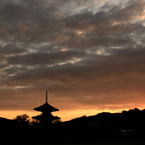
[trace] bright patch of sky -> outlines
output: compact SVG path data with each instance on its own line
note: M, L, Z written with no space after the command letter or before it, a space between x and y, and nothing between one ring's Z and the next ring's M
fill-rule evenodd
M86 1L82 0L81 1L77 1L71 2L71 4L69 3L64 6L63 6L61 10L66 12L66 10L68 14L69 13L71 15L75 14L73 13L78 13L83 11L87 9L90 11L94 12L94 13L98 11L98 8L101 8L105 3L108 4L106 3L111 2L111 4L115 4L124 3L128 0L124 0L123 2L120 2L120 0L100 0L102 1L98 0L90 0Z
M97 50L96 53L98 55L110 55L110 53L106 51L106 50L102 48L102 49Z
M37 65L35 66L27 66L27 69L31 69L32 70L37 68L39 66Z
M82 60L79 58L73 58L72 60L68 60L68 61L62 63L58 63L59 65L63 65L69 63L73 64Z

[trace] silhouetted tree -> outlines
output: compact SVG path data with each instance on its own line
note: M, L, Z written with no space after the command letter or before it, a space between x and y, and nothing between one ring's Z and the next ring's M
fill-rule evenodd
M54 124L56 124L61 122L61 119L59 117L55 116L55 119L51 122Z
M21 115L15 116L17 117L12 120L15 120L20 123L23 124L27 125L26 124L28 125L30 120L29 116L27 114L23 114Z
M29 122L30 125L35 125L40 123L40 120L39 120L32 118Z
M43 114L42 112L42 114L35 116L34 116L31 118L38 120L36 121L41 123L39 124L48 125L55 124L59 122L60 122L60 117L54 116L50 113L51 114Z

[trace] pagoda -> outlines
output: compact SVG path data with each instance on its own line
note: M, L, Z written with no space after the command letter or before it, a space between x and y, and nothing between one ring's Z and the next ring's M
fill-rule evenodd
M39 121L40 121L41 124L45 124L50 125L55 122L59 120L60 120L60 118L56 116L54 116L50 113L56 111L60 111L47 103L47 89L46 92L46 100L45 104L42 105L33 109L36 111L38 111L43 112L39 115L31 117Z

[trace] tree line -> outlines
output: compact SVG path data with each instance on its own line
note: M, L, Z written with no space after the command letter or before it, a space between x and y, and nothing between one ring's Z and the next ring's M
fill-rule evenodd
M113 140L121 141L123 140L130 141L128 140L135 141L145 141L145 109L141 110L137 108L136 108L126 111L124 110L120 113L114 113L104 112L91 116L84 116L72 119L72 120L67 121L63 122L60 120L58 120L52 123L52 125L43 124L39 121L31 118L26 114L18 115L12 120L4 118L0 118L0 143L10 142L10 143L14 141L19 143L20 141L32 143L66 143L93 142Z

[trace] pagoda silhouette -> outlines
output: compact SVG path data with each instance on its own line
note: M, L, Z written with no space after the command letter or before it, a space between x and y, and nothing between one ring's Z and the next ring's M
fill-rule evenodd
M56 111L60 111L56 108L55 108L47 103L47 89L46 92L46 103L38 107L34 108L35 111L38 111L43 112L39 115L31 117L34 119L35 119L41 123L41 124L46 125L51 125L55 123L60 121L60 117L54 116L50 113Z

